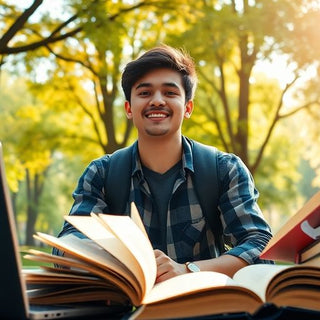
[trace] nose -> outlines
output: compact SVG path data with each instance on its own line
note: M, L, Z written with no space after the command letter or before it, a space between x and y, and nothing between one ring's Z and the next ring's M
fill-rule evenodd
M161 92L160 91L156 91L152 96L150 101L150 105L153 106L161 106L165 105L165 101L163 96Z

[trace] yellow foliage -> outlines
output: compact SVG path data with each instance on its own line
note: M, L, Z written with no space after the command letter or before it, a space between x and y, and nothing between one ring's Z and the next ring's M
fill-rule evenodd
M32 174L33 175L41 173L47 169L51 163L52 161L49 150L40 151L42 150L33 150L32 154L32 158L29 159L31 160L27 160L24 165L26 169L28 169L31 175Z
M19 160L14 158L13 156L9 156L9 160L5 158L6 172L7 181L9 186L9 188L12 192L17 193L19 189L19 181L22 181L25 177L25 170L23 166Z
M41 114L38 107L31 105L26 105L26 106L19 108L16 113L16 116L20 118L21 119L30 120L35 122L39 122L41 119Z

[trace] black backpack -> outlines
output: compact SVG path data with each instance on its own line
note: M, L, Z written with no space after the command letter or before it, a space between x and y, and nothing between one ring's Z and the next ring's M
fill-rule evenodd
M220 218L220 212L218 209L218 204L220 193L218 174L217 148L205 145L195 141L188 139L188 142L193 145L194 170L196 174L192 176L195 185L195 189L203 212L212 230L216 240L216 245L219 246L220 252L224 252L225 250L222 232L222 226ZM125 148L117 150L113 154L109 155L109 166L106 173L105 188L107 191L106 198L106 202L113 213L129 214L127 206L127 202L129 195L130 187L132 156L132 151L133 145Z

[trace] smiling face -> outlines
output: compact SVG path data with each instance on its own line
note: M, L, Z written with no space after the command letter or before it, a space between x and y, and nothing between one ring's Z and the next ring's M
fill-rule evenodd
M133 86L131 90L131 101L126 101L125 106L127 117L133 121L138 131L139 137L148 136L146 137L157 136L180 135L182 123L184 118L189 118L192 112L194 102L190 101L185 102L185 91L182 85L181 75L176 71L169 69L157 69L151 71L137 81Z

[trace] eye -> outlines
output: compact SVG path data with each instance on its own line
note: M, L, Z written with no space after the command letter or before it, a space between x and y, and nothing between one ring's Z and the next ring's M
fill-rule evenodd
M142 91L137 94L140 96L149 96L150 94L150 92L145 90L146 91Z
M174 96L178 94L177 92L173 91L167 91L166 94L168 96Z

